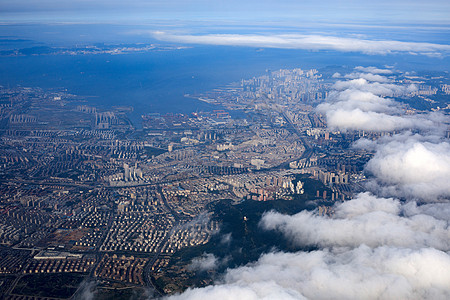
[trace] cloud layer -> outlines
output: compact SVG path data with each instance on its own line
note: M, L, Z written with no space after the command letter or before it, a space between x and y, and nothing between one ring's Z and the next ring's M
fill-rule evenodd
M375 144L376 152L374 156L367 164L366 170L375 176L377 184L376 188L383 191L384 194L395 195L405 197L409 199L414 198L427 202L450 198L450 186L449 182L450 174L450 144L447 140L437 141L430 140L430 138L419 135L403 134L380 140Z
M419 206L414 202L404 203L392 198L381 198L368 193L360 193L355 199L335 205L335 213L333 217L319 216L311 212L304 211L293 216L288 216L273 212L266 213L260 223L265 230L278 230L298 246L318 246L321 250L306 252L301 251L293 253L274 252L262 256L257 262L234 269L228 270L224 277L213 286L196 289L189 289L181 295L172 296L170 299L361 299L447 299L450 295L450 254L450 234L449 225L450 215L438 213L442 210L442 203L436 203Z
M444 251L450 251L450 229L447 221L440 220L425 214L419 214L409 217L401 216L402 206L399 201L392 198L379 198L367 193L360 194L354 199L335 206L335 215L331 218L325 218L308 211L304 211L292 216L288 216L274 212L266 213L261 221L262 227L267 230L278 230L299 246L342 247L357 247L362 244L372 247L390 246L415 248L430 247Z
M386 97L394 97L406 95L417 90L416 85L398 85L390 82L391 80L381 75L369 73L360 73L354 72L343 77L354 78L350 80L338 81L334 84L326 102L321 104L317 108L318 111L326 115L328 127L342 131L353 130L378 131L386 132L409 129L433 129L445 118L438 114L404 115L404 110L397 102L392 99ZM389 70L378 69L374 68L365 68L380 73L387 73ZM332 76L335 77L342 77L339 73ZM360 66L359 70L363 70Z
M323 250L308 252L286 253L279 252L263 255L256 263L228 271L223 281L214 286L198 289L190 289L180 295L175 296L170 299L425 299L447 299L450 295L450 289L448 285L450 281L450 256L443 252L433 249L414 249L396 248L384 246L373 249L362 245L349 251L329 250Z
M200 44L230 46L239 46L290 49L317 50L334 50L346 52L362 52L368 54L383 54L403 52L436 56L450 51L450 45L430 43L412 42L407 42L391 40L372 40L333 36L292 34L265 35L247 34L214 34L200 35L178 34L160 31L151 34L156 38L163 41L192 44Z
M378 131L386 132L399 131L403 133L385 137L376 141L360 140L353 146L376 152L364 169L373 176L372 182L367 188L384 196L394 196L409 199L417 199L427 202L450 198L450 186L447 181L450 176L450 145L447 139L442 138L439 133L445 131L445 124L450 122L448 115L434 113L410 115L405 115L404 110L398 103L389 97L405 95L417 89L415 85L400 85L392 83L390 79L383 76L392 74L391 69L380 69L373 67L356 67L355 71L375 73L365 73L358 78L342 81L338 81L334 84L326 102L318 106L317 110L326 115L328 126L342 131L353 130ZM335 73L335 77L355 77L360 73L354 72L346 76ZM411 135L410 130L424 131L425 133ZM372 80L368 79L372 76L378 76ZM379 80L380 77L387 80Z
M219 264L219 260L213 254L209 253L205 253L200 257L194 258L188 268L189 269L193 271L204 271L213 270L217 268Z

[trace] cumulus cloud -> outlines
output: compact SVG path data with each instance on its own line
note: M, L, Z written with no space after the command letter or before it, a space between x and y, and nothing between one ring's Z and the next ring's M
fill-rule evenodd
M328 126L333 129L348 130L385 131L384 132L418 130L434 131L434 135L425 135L406 133L386 137L374 142L363 140L356 142L355 147L364 148L375 152L374 156L368 163L364 169L375 178L366 186L371 190L385 196L395 196L410 199L414 198L423 201L436 201L450 196L450 186L447 181L450 176L450 147L448 140L444 140L436 134L449 122L449 117L445 115L436 113L405 115L402 108L393 100L387 97L407 94L416 89L415 85L397 85L392 83L378 82L372 82L364 78L359 78L343 81L337 81L333 86L333 90L327 98L327 102L318 106L317 110L326 115ZM379 69L372 67L356 67L360 71L369 71L382 74L390 74L390 70ZM352 72L350 78L358 74Z
M450 220L450 205L447 203L431 203L419 205L414 201L406 203L403 207L403 214L408 217L420 214L424 214L429 215L437 219L440 219L449 222Z
M387 78L383 76L376 74L370 73L366 73L354 72L344 76L344 78L354 79L361 78L362 78L369 81L380 82L389 82L391 81Z
M353 89L348 89L343 91L334 91L330 92L326 103L320 104L319 109L326 111L334 109L345 109L349 110L353 109L358 108L365 111L375 111L377 112L392 111L391 107L395 104L390 98L382 97L376 95L370 92Z
M342 76L343 75L338 72L335 72L332 76L332 78L341 78Z
M379 198L368 193L358 194L355 199L335 205L335 215L331 217L318 216L309 211L303 211L293 216L289 216L274 212L265 213L261 221L262 227L267 230L277 230L281 232L298 246L343 247L357 247L362 244L372 247L377 247L385 245L391 246L417 248L424 247L430 247L445 251L450 250L450 230L447 222L437 219L425 214L419 214L409 217L401 216L402 206L399 201L391 198Z
M264 255L256 262L234 269L228 270L222 280L211 286L205 288L189 289L182 294L169 297L173 299L338 299L446 299L450 296L450 257L447 252L450 246L450 233L447 222L433 217L438 207L434 204L419 206L415 203L402 204L399 200L391 198L380 198L368 193L361 193L355 199L335 205L335 215L331 217L317 216L310 212L302 212L292 217L271 212L265 215L260 223L267 229L278 229L295 242L301 245L314 245L326 248L318 251L289 253L277 252Z
M366 170L376 177L376 183L375 188L383 191L384 194L397 195L409 198L417 198L423 201L436 201L437 199L450 197L450 186L449 182L450 174L450 143L444 140L437 142L431 138L429 139L420 135L402 134L380 140L375 146L376 150L374 157L370 160L366 166Z
M316 35L288 34L261 35L251 34L214 34L200 35L178 34L160 31L151 33L154 37L160 40L180 43L218 45L276 48L315 50L334 50L348 52L361 52L369 54L383 54L399 52L404 52L429 55L439 55L442 53L450 51L450 45L430 43L411 42L407 42L391 40L373 40L343 37Z
M193 271L205 271L212 270L216 269L219 265L219 261L217 257L210 253L205 253L201 256L193 259L191 263L187 268Z
M197 289L188 289L185 293L171 297L172 299L313 299L447 299L450 295L450 256L444 252L429 248L419 249L409 249L383 246L373 249L364 245L350 250L334 249L327 249L309 252L285 253L271 253L264 255L255 263L228 271L222 281L213 286Z
M370 84L366 79L359 79L361 80L338 81L333 85L333 89L330 93L327 99L327 103L333 103L339 101L351 101L356 103L365 102L373 102L375 103L384 102L383 105L388 105L392 103L387 99L383 98L377 95L385 96L388 95L392 96L394 93L391 89L384 84Z
M364 169L375 178L366 186L371 190L385 196L396 196L408 199L417 199L428 202L446 199L450 196L450 187L448 180L450 173L450 146L448 141L437 135L449 122L449 116L435 113L408 115L404 115L403 110L397 103L388 97L406 94L416 89L414 85L405 86L381 82L371 82L363 77L345 81L337 81L333 86L333 90L329 95L327 102L318 106L317 110L325 114L330 128L344 130L391 131L407 131L416 129L428 131L427 135L405 133L383 138L375 142L363 140L358 141L355 146L376 152ZM390 74L390 70L378 69L374 67L355 67L359 71L369 71L382 74ZM351 77L357 73L351 73ZM435 133L430 135L431 130Z
M413 85L403 86L398 85L389 83L371 82L363 78L358 78L356 79L336 82L333 86L333 89L340 91L350 89L364 91L372 93L376 95L383 96L387 96L391 97L397 95L401 95L417 90L417 87Z
M365 111L358 108L350 110L341 109L331 110L326 112L328 125L331 128L335 128L343 130L355 130L378 131L392 131L413 128L430 128L434 125L433 121L426 118L426 116L406 116L408 117L392 115L370 111Z
M447 181L450 176L450 147L449 142L436 135L422 135L418 134L405 133L383 138L375 142L360 140L354 146L375 151L375 155L368 163L364 169L375 178L366 186L371 190L385 196L396 196L410 199L414 198L423 201L432 201L450 197L450 186ZM386 132L399 131L422 130L439 132L449 121L449 116L437 113L405 115L399 104L389 97L407 94L416 89L414 85L403 86L391 83L373 82L363 78L358 78L345 81L337 81L333 86L333 90L327 98L327 102L318 106L317 110L326 115L328 126L333 129L348 130L382 131ZM372 68L356 67L360 70L368 70L380 73L389 73Z
M226 234L224 234L221 238L220 242L222 245L229 246L232 240L232 234L230 233Z
M359 66L355 67L355 70L367 73L377 74L381 74L388 75L393 73L394 72L390 69L381 69L376 67L370 66L368 67Z
M417 128L431 128L436 126L435 120L428 115L422 115L404 116L402 108L394 101L388 97L404 95L417 89L414 85L402 86L390 83L378 82L371 82L363 77L345 81L338 81L333 85L333 89L327 98L327 102L320 104L317 108L318 111L326 115L328 126L333 129L346 130L389 131ZM371 74L374 76L383 76Z
M261 221L261 226L268 230L278 230L299 246L312 245L324 248L318 251L287 253L279 252L264 254L258 261L238 268L227 270L223 277L212 286L201 288L189 289L182 294L169 297L171 299L365 299L447 299L450 295L450 256L448 252L450 248L449 214L443 219L435 216L443 204L434 204L419 205L414 202L405 203L393 198L381 198L368 193L362 193L352 200L334 205L335 212L332 217L316 215L312 212L303 211L293 216L288 216L273 212L266 213Z
M417 90L416 85L401 85L390 83L388 79L379 81L379 77L386 78L380 75L366 74L364 75L377 76L371 80L358 73L351 73L350 78L359 77L351 80L339 80L333 85L326 102L317 106L316 110L326 116L328 125L331 129L344 131L349 130L382 131L392 131L414 129L432 129L440 126L440 123L448 122L448 118L441 114L437 113L433 113L409 115L405 115L405 109L399 103L388 97L397 97L407 95ZM339 74L333 77L342 75Z

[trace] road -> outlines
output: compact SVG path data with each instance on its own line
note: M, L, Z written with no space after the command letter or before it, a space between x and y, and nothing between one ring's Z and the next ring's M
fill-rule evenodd
M292 121L286 114L284 111L280 111L283 117L289 125L291 129L297 136L305 147L305 151L299 159L309 159L313 153L313 148L310 144L304 137L299 130Z
M174 232L175 228L179 225L181 220L176 211L174 211L167 201L167 200L163 193L161 185L159 185L157 189L161 198L161 202L166 208L173 216L175 220L175 223L169 234L166 235L155 252L155 254L148 262L144 269L143 277L147 286L153 287L154 291L159 295L156 296L163 296L164 292L159 290L153 283L151 277L151 268L155 263L164 250L167 246L170 238Z

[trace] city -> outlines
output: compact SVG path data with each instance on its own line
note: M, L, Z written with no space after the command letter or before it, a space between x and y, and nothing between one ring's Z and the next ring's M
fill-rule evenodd
M7 299L25 299L74 298L82 292L83 282L95 281L107 296L110 290L133 290L145 296L151 288L156 296L177 293L193 286L201 287L211 283L214 271L202 272L191 267L191 259L184 258L193 248L200 254L220 235L224 224L215 208L225 203L234 207L250 202L297 202L321 216L333 216L335 204L349 200L365 190L366 173L363 168L374 156L374 151L352 146L359 139L376 140L396 134L395 130L342 130L330 128L325 115L316 108L333 96L333 87L344 77L337 72L324 74L315 69L307 70L297 69L267 70L265 75L239 81L203 94L185 96L216 105L217 109L210 111L194 111L190 114L174 113L151 113L142 115L142 129L134 126L127 115L134 110L132 106L112 107L109 111L93 106L83 97L71 94L65 89L48 90L36 87L0 87L1 144L0 151L0 209L1 277L0 294ZM432 75L412 76L398 72L388 78L400 87L415 86L411 90L400 89L392 95L407 115L418 116L429 111L439 111L448 114L450 93L447 78ZM63 282L57 289L47 284L54 279ZM246 231L249 216L244 215L243 222Z

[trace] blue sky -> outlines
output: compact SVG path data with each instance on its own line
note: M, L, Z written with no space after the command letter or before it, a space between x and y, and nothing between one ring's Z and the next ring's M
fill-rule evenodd
M423 1L392 1L384 0L370 1L366 0L358 1L353 0L334 1L328 0L318 1L308 0L304 1L284 0L279 1L269 0L209 0L178 0L152 1L136 0L130 1L104 0L4 0L0 2L0 17L5 22L41 21L94 22L122 22L129 23L156 20L164 20L203 21L210 20L243 23L266 22L295 23L299 24L307 22L348 23L412 23L445 24L450 23L450 1L441 0Z

